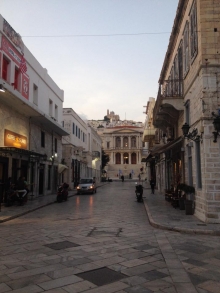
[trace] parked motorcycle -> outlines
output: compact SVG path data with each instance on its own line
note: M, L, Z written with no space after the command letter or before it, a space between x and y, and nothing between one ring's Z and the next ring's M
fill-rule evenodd
M64 183L58 187L57 194L57 202L67 201L68 197L68 192L69 184L65 183Z
M139 186L136 182L136 186L135 190L137 202L143 202L143 187L140 183Z

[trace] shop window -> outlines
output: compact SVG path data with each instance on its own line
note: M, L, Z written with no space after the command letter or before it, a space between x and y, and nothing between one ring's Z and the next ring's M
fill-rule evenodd
M4 57L3 56L2 71L2 77L5 81L9 81L9 66L10 62Z
M45 132L41 131L41 147L43 147L44 149L45 145Z

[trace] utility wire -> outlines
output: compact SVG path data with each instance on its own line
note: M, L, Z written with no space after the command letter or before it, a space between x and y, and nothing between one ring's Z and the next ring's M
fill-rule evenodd
M77 37L106 37L123 36L130 36L147 35L153 35L166 34L170 34L170 32L159 32L157 33L133 33L111 34L90 34L68 35L52 35L30 36L22 36L22 38L60 38Z

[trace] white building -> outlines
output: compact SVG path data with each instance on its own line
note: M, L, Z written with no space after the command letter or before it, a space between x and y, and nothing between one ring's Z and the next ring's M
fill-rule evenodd
M64 108L63 110L64 128L70 133L69 136L63 138L63 164L68 165L68 169L63 175L63 181L72 182L71 187L75 188L80 178L91 177L95 177L98 184L100 181L101 151L101 139L97 133L92 127L88 126L86 122L81 119L73 109L69 108Z
M46 69L42 67L24 44L20 36L0 14L0 111L0 181L5 182L8 177L12 177L14 184L20 175L27 178L34 195L44 195L55 191L56 187L59 182L58 173L58 167L62 158L61 141L61 137L68 134L62 127L62 108L64 97L64 93L49 76Z

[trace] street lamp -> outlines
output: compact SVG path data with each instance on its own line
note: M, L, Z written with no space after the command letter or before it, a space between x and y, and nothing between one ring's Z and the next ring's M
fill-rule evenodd
M184 138L185 138L195 141L200 141L200 135L198 135L198 131L195 127L192 132L189 132L190 127L188 123L184 123L186 124L183 124L182 129L183 134Z

